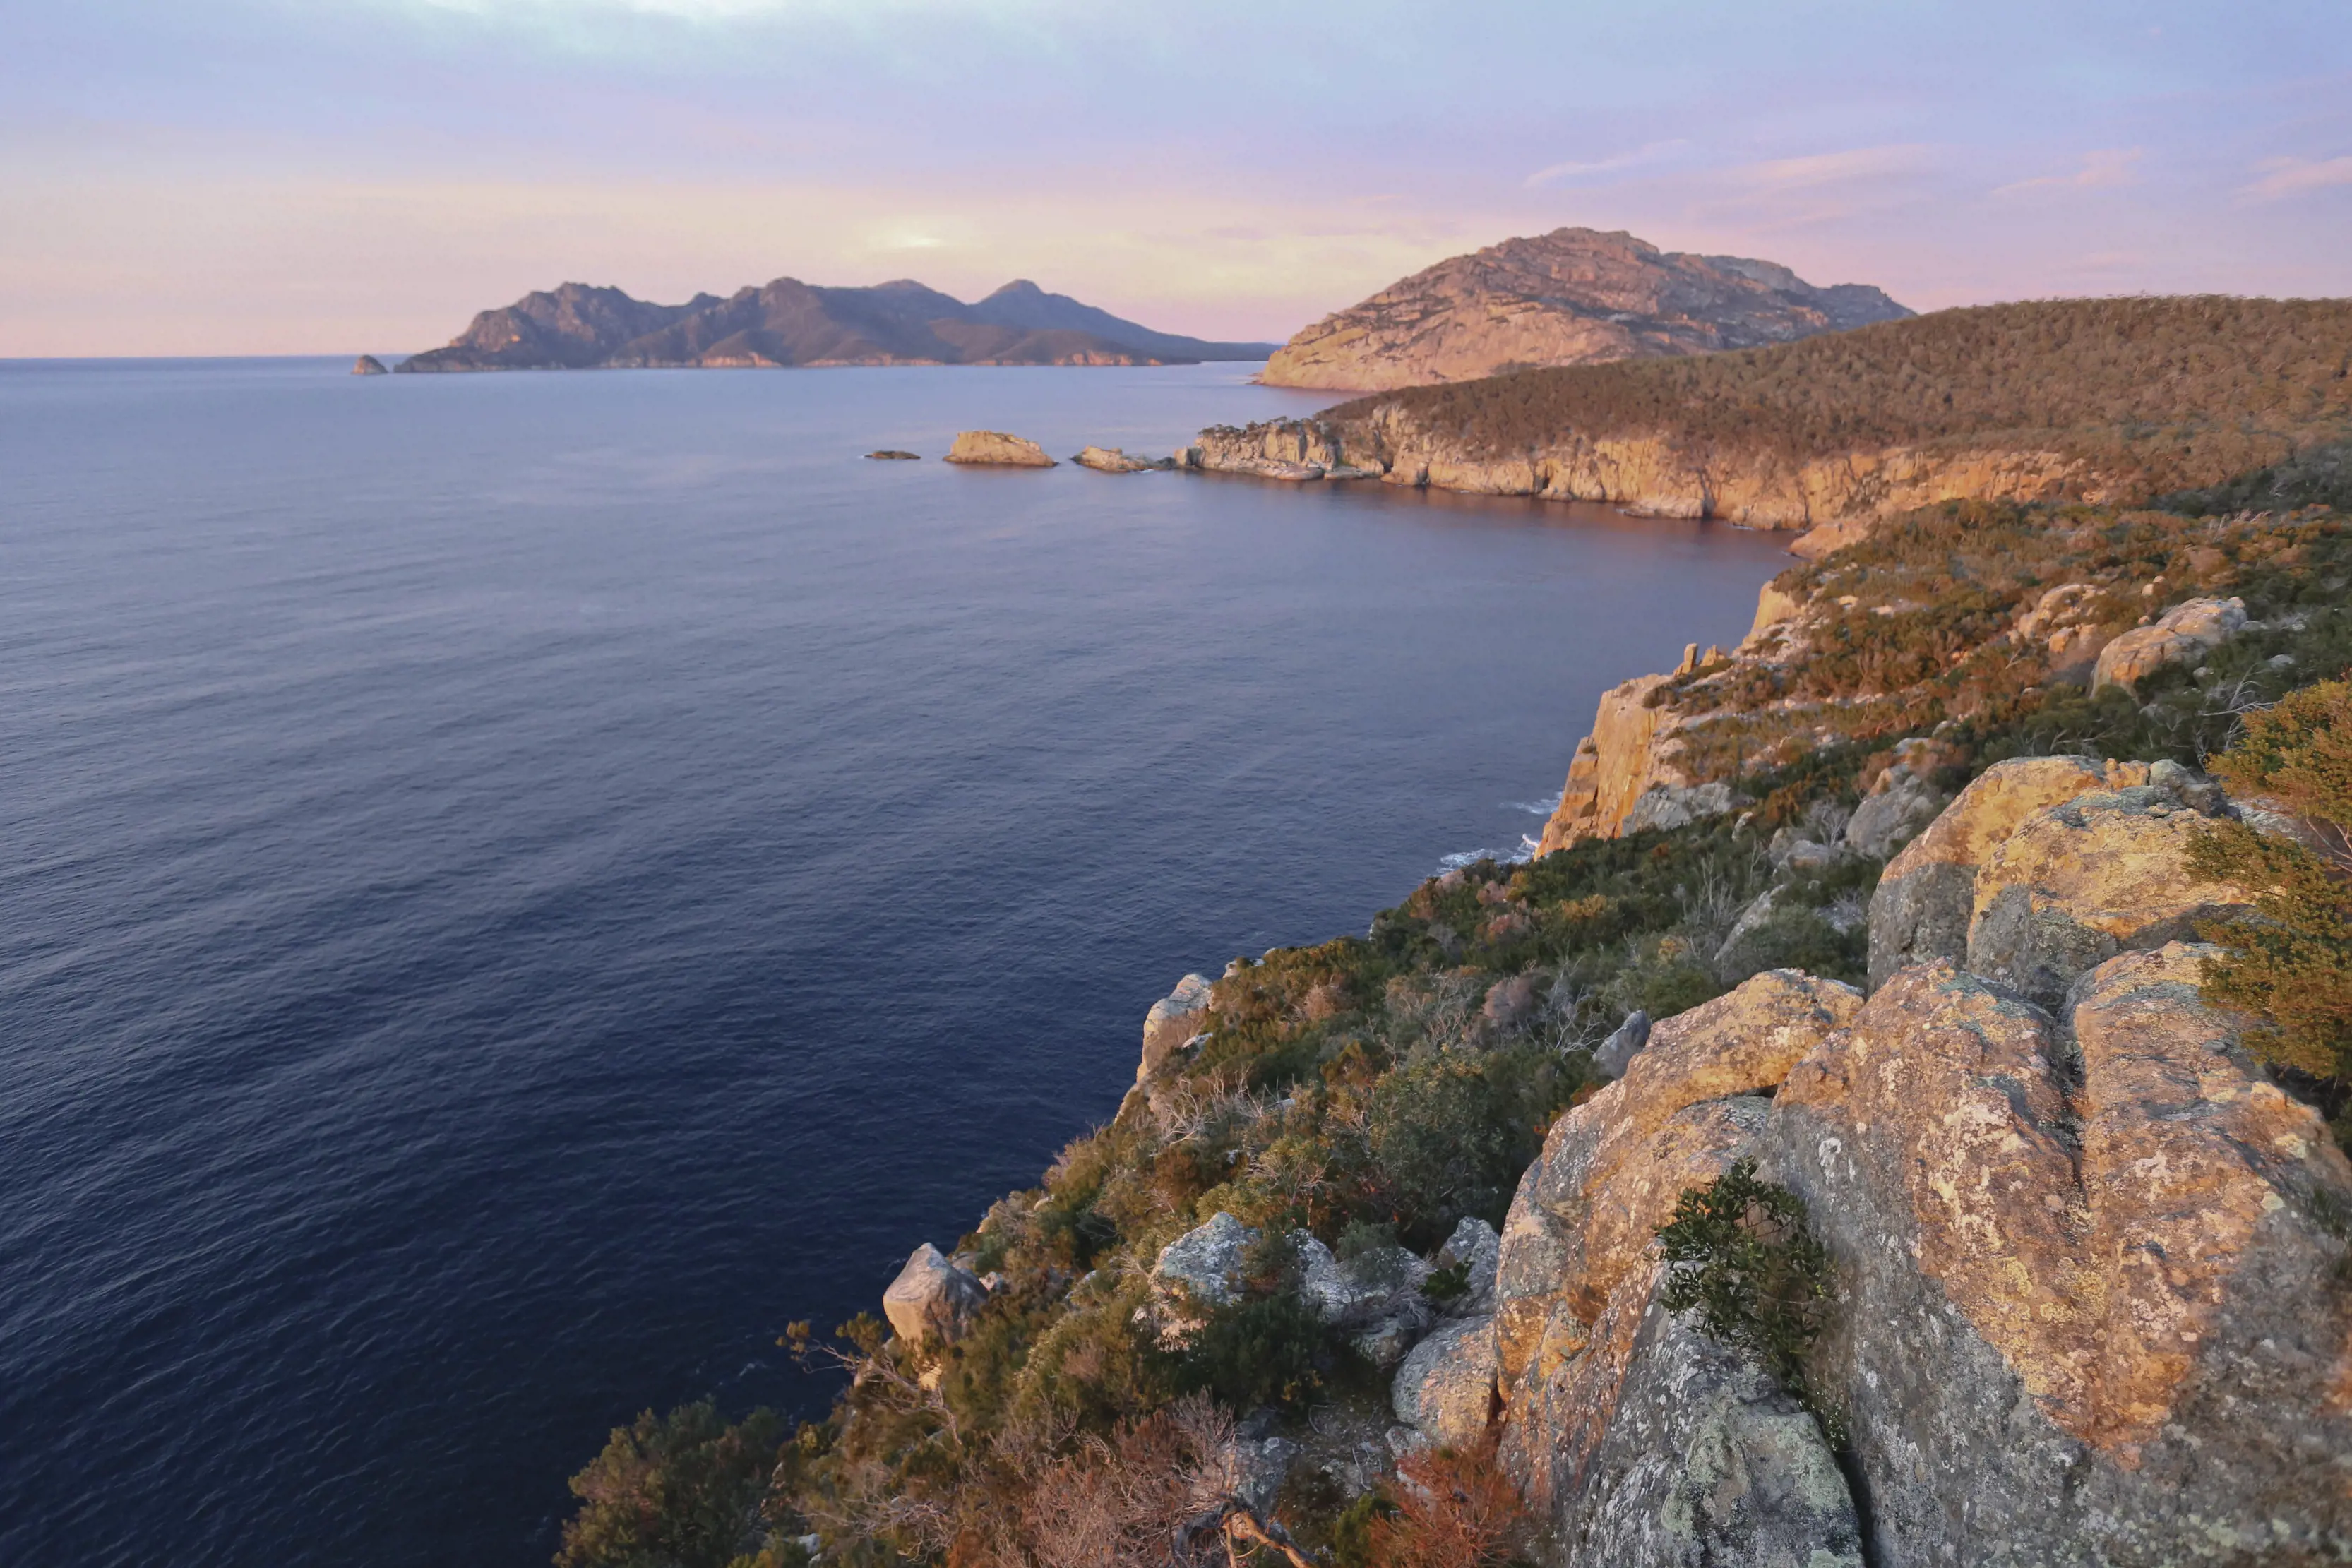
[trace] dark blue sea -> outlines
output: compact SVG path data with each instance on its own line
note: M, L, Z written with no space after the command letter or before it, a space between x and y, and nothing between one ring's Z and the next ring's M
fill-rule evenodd
M1758 585L1788 562L1771 538L1559 506L1165 475L976 471L860 459L877 445L939 455L962 426L1164 452L1202 424L1307 410L1327 399L1248 386L1245 368L630 372L354 380L342 361L0 363L0 1562L11 1567L541 1564L553 1547L569 1475L635 1411L714 1393L730 1409L822 1399L772 1347L784 1322L867 1309L915 1242L949 1243L1116 1103L1133 1073L1141 1014L1186 969L1361 928L1451 855L1514 849L1537 828L1603 687L1745 630Z

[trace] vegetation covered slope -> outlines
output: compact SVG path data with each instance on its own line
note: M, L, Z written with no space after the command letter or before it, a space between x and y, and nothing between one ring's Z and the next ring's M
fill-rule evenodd
M1781 581L1833 634L1832 654L1790 672L1815 715L1851 708L1855 719L1790 749L1759 743L1726 758L1748 808L1684 827L1582 842L1523 866L1483 862L1428 882L1360 936L1236 961L1214 985L1214 1030L1109 1124L1072 1142L1037 1187L1000 1200L959 1249L998 1281L963 1338L941 1349L890 1343L871 1319L845 1326L836 1358L856 1375L828 1418L781 1441L764 1426L715 1427L702 1406L624 1429L573 1484L583 1500L558 1562L567 1564L801 1564L814 1535L827 1563L1068 1564L1169 1562L1171 1522L1235 1479L1238 1422L1303 1450L1269 1514L1338 1565L1502 1562L1515 1547L1507 1487L1479 1451L1420 1460L1414 1476L1354 1493L1342 1479L1388 1426L1382 1379L1301 1304L1296 1254L1276 1245L1252 1253L1246 1287L1175 1348L1151 1331L1152 1265L1160 1247L1220 1212L1275 1237L1306 1228L1344 1258L1398 1242L1426 1251L1466 1215L1495 1222L1553 1116L1596 1087L1590 1049L1633 1008L1661 1016L1697 1005L1769 967L1860 981L1866 955L1863 907L1882 867L1865 853L1792 855L1790 840L1824 846L1895 762L1949 789L2008 756L2053 751L2199 764L2236 743L2248 778L2341 805L2343 679L2352 665L2352 516L2322 499L2290 512L2125 511L2095 507L1933 508ZM1993 651L2049 586L2081 581L2141 613L2226 589L2265 623L2210 654L2095 694ZM2281 963L2256 950L2217 987L2340 986L2352 963L2337 873L2315 894L2303 865L2279 868L2281 911L2307 937ZM2347 1098L2338 1036L2281 1039L2281 1082L2340 1114ZM1717 667L1671 686L1663 699L1746 723L1785 699ZM773 1458L763 1483L742 1459L754 1442ZM823 1358L804 1326L787 1337Z
M1474 455L1502 455L1546 448L1571 435L1589 441L1663 436L1681 445L1797 465L1846 453L1893 448L2044 450L2092 461L2126 495L2149 497L2219 482L2285 458L2297 448L2352 432L2352 300L2276 300L2209 297L2037 301L1958 309L1732 353L1530 371L1464 383L1403 390L1335 406L1322 418L1343 428L1387 414Z

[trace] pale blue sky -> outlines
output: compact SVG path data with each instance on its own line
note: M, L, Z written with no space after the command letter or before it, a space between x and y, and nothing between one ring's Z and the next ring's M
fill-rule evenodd
M1916 307L2092 291L2352 294L2352 6L2340 0L2270 4L1128 4L1102 0L0 0L0 354L407 350L446 340L475 309L572 277L665 299L785 275L852 284L909 275L969 298L1019 275L1172 329L1275 338L1439 256L1566 223L1627 228L1664 246L1768 256L1819 282L1874 281Z

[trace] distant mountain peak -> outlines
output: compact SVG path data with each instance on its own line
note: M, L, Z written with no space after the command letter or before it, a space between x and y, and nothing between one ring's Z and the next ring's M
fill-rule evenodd
M1752 258L1667 252L1628 232L1567 226L1541 235L1516 237L1437 263L1299 332L1270 360L1262 379L1270 384L1364 392L1475 379L1508 371L1751 347L1907 317L1913 313L1870 285L1812 286L1782 264Z
M658 366L770 366L870 364L1142 364L1264 359L1273 344L1214 342L1156 331L1018 278L973 306L906 277L866 287L820 287L785 276L720 298L703 292L683 306L666 306L635 299L617 287L570 282L477 316L468 329L446 347L412 357L398 367L408 371Z

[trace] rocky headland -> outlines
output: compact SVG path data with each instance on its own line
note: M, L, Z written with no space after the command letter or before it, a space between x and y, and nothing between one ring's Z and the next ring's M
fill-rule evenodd
M1340 404L1313 417L1206 430L1178 458L1192 469L1296 480L1360 477L1465 492L1611 503L1636 515L1717 518L1754 528L1807 532L1799 552L1818 556L1859 538L1875 520L1952 498L2110 503L2209 486L2352 433L2352 387L2342 369L2352 350L2352 302L2201 298L2060 300L1949 311L1736 353L1581 366L1395 392Z
M1145 1017L1132 1088L1034 1187L1004 1197L950 1250L927 1242L831 1348L797 1324L788 1342L851 1375L828 1420L782 1442L755 1419L722 1432L704 1406L615 1433L558 1562L625 1562L594 1543L639 1540L686 1494L752 1568L900 1562L1435 1568L1518 1560L1548 1568L2313 1565L2352 1560L2352 470L2336 449L2251 473L2163 505L1953 500L1886 517L1759 596L1755 627L1736 651L1694 648L1605 698L1538 852L1425 882L1361 936L1186 975ZM713 1515L708 1481L673 1494L667 1479L738 1465L732 1514Z
M1518 370L1746 348L1907 317L1912 313L1875 287L1853 283L1818 288L1779 264L1745 258L1665 252L1626 233L1566 226L1545 235L1516 238L1436 264L1301 330L1271 357L1260 379L1269 385L1362 392L1478 379Z
M636 300L620 289L570 283L481 314L449 345L408 358L396 368L403 372L644 367L747 368L974 364L1017 365L1143 365L1263 359L1272 344L1209 341L1156 331L1020 279L971 305L908 279L866 287L817 287L786 277L721 298L703 293L678 306Z

